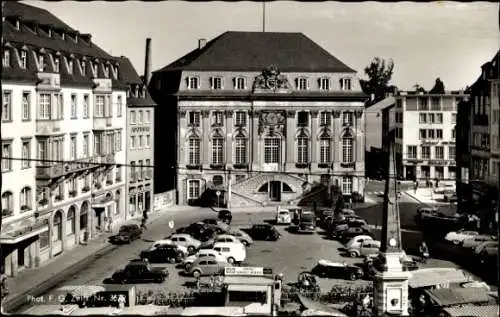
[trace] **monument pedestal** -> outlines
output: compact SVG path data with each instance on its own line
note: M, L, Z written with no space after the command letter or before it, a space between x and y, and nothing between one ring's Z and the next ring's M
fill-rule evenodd
M386 314L402 316L409 316L408 309L408 280L410 276L410 273L402 270L402 266L400 262L400 256L395 254L386 258L386 265L385 270L376 274L374 278L374 302L373 306L374 316L385 316Z

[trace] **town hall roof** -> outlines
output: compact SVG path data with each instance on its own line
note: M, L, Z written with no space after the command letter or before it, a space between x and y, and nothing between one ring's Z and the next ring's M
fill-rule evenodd
M282 72L329 72L352 73L356 72L302 33L254 32L247 32L227 31L210 41L201 49L197 48L174 62L155 72L164 72L177 70L206 71L240 71L259 72L271 65L275 65Z

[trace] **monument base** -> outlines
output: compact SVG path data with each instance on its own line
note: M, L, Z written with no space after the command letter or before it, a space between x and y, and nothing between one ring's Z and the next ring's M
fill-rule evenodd
M409 316L408 307L408 280L411 276L409 272L402 270L402 266L399 260L401 255L392 254L385 257L386 261L385 270L376 274L374 278L374 299L373 308L374 316L383 316L387 314L392 315L405 316Z

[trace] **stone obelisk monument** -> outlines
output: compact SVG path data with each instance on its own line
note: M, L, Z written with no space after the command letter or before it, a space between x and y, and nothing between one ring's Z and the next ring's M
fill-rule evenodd
M374 278L374 303L373 307L375 316L393 315L408 316L408 280L410 276L409 272L403 270L401 259L403 255L398 202L398 194L397 171L395 161L394 131L390 127L390 106L382 110L383 142L383 148L386 155L385 168L385 174L386 178L383 211L383 217L381 237L381 247L376 266L378 272Z

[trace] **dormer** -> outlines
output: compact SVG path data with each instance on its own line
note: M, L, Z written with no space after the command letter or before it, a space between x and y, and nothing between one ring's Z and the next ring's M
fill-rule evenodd
M92 64L92 70L94 77L98 78L98 70L99 60L97 59L95 59Z
M103 68L104 76L105 78L109 78L109 63L110 65L109 61L107 61L103 64Z
M86 63L87 59L86 56L83 56L81 62L80 60L80 64L81 74L84 76L86 76Z
M66 35L64 31L65 30L61 31L61 36L62 40L65 40Z
M10 43L7 42L3 51L2 62L3 67L10 67L11 65L11 47Z
M19 51L19 58L20 66L22 69L26 69L28 64L28 58L27 60L28 53L28 49L26 45L23 45Z
M46 29L48 37L52 37L52 31L51 27L47 27L47 29Z
M60 71L60 58L61 54L58 50L54 55L53 57L54 65L54 71L57 73L61 72Z
M45 53L46 53L44 48L41 48L39 51L37 58L38 66L38 71L43 72L45 71L46 67Z
M74 39L75 43L78 43L79 37L79 33L75 33L74 35Z
M130 98L131 96L131 87L129 87L126 92L127 98Z
M14 24L16 30L20 30L20 20L16 18Z
M91 35L89 34L80 34L80 36L79 37L84 41L88 42L90 44L91 39Z
M134 97L137 98L139 97L139 85L134 85Z

